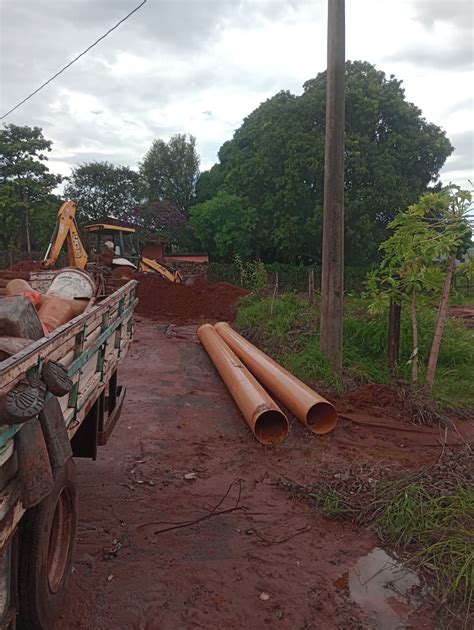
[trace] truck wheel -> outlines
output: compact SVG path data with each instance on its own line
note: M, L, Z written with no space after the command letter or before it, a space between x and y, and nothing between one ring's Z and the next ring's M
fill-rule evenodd
M77 526L77 507L76 474L74 461L70 459L64 466L55 470L53 487L50 494L37 506L27 511L21 522L18 579L19 607L17 625L18 630L51 630L54 622L62 608L68 580L71 570L72 558Z

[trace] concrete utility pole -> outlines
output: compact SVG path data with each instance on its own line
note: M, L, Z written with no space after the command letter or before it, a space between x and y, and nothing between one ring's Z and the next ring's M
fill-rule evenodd
M333 368L340 372L342 368L342 339L344 283L344 170L345 48L345 0L328 0L328 45L325 150L323 234L321 292L321 315L320 346L322 353L328 357Z

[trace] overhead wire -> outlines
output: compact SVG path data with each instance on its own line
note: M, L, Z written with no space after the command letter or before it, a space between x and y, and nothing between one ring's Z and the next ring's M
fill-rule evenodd
M148 0L144 0L129 13L106 32L72 60L57 72L50 78L30 94L4 114L0 118L1 121L20 107L45 87L53 81L60 75L94 47L127 20L143 6Z

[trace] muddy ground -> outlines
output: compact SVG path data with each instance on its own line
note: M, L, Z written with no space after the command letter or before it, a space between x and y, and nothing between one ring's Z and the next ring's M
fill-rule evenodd
M441 448L435 439L429 447L413 434L342 418L334 432L321 438L313 435L293 418L288 439L280 447L264 447L255 441L196 337L196 325L175 326L137 316L135 342L121 369L121 380L128 388L122 418L107 446L100 449L98 461L77 460L80 501L80 519L74 565L64 612L54 630L97 629L181 630L191 628L220 629L323 629L433 627L433 613L427 602L408 603L388 597L391 614L381 626L369 600L360 606L349 598L348 576L360 558L370 553L378 543L374 535L356 526L318 516L306 502L296 500L275 484L281 479L313 484L321 470L355 461L371 461L397 466L412 466L435 461ZM351 415L365 405L360 397L337 401L343 412ZM391 416L389 408L371 415L376 418ZM210 517L212 510L226 512ZM206 516L200 523L188 523Z

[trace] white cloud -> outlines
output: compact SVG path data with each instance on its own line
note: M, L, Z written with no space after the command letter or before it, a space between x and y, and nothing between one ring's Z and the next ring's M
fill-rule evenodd
M152 1L59 78L10 117L7 122L42 125L45 135L55 141L50 166L57 165L62 171L88 159L101 159L136 166L155 137L169 138L174 132L191 133L196 136L204 168L212 165L220 146L259 103L283 88L300 94L303 82L321 72L326 66L326 0L261 0L200 0ZM469 0L401 0L363 0L346 2L347 58L366 60L403 80L407 98L421 108L427 119L445 128L450 138L473 129L472 83L472 5ZM0 20L1 51L0 68L0 105L4 112L136 5L130 0L2 0ZM470 175L467 145L449 160L443 172L464 182Z

